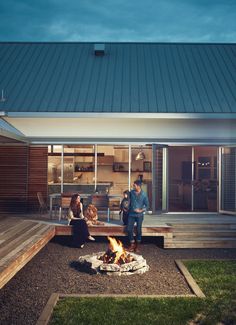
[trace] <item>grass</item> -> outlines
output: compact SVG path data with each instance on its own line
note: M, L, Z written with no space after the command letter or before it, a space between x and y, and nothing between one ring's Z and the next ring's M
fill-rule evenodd
M207 297L205 301L204 308L202 312L203 316L201 320L200 324L209 325L217 324L219 322L229 325L236 325L236 261L189 261L184 263L187 266L195 280L203 291Z
M191 320L195 321L191 324L212 325L222 322L226 325L231 325L236 324L236 261L189 261L185 263L191 273L207 297L206 299L192 298L159 298L161 299L148 298L66 298L59 301L54 310L53 316L50 325L73 325L77 324L84 325L102 324L105 325L110 324L114 325L129 324L168 325L182 325L187 324Z

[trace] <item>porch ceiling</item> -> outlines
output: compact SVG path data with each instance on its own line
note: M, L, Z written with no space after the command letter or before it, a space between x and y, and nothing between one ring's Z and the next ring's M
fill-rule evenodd
M27 140L24 135L20 132L10 124L6 122L3 118L0 118L0 143L14 143L27 142ZM1 113L0 115L1 117Z
M79 141L82 139L103 139L106 141L113 141L118 140L128 141L133 139L140 140L161 142L166 140L176 142L180 141L195 142L223 143L236 143L236 120L232 119L217 120L193 119L162 119L118 118L81 118L77 117L71 118L67 117L55 118L51 117L47 118L33 117L29 118L25 117L5 117L4 119L22 133L29 139L36 139L43 142L55 139L66 141L72 139Z

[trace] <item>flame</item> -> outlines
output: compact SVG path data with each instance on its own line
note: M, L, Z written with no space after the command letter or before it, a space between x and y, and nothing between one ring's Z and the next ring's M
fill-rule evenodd
M99 259L108 264L117 264L122 265L126 263L129 263L135 260L135 259L133 256L126 252L125 248L123 246L122 242L117 239L114 238L109 236L108 238L109 242L108 249L104 254L105 255L100 256Z
M115 253L115 258L113 263L118 263L121 257L125 257L126 256L126 252L123 246L122 242L112 237L108 237L109 243L109 247L111 251Z

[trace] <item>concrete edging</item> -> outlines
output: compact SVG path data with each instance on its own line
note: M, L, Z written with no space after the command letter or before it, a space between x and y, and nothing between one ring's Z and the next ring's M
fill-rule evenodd
M201 298L205 298L206 297L205 295L197 284L196 282L186 267L183 262L192 260L197 261L235 261L235 259L229 258L231 259L223 258L215 258L211 259L207 258L202 258L198 259L179 259L175 260L176 265L184 276L187 282L191 289L197 297Z
M177 259L179 260L175 260L175 262L180 271L183 275L185 278L187 283L196 296L200 298L204 298L206 297L205 295L200 288L190 273L186 267L183 262L185 260L181 260Z
M36 324L37 325L47 325L49 322L53 312L53 310L60 297L61 296L57 293L52 293L49 299L40 316Z

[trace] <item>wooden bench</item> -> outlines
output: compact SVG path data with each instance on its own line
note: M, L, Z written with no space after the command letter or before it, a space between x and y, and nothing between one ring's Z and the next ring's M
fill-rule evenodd
M157 237L163 237L164 239L164 247L172 243L172 241L173 235L171 226L169 226L165 224L166 225L154 226L146 226L142 227L142 236ZM113 226L109 224L104 224L106 225L91 226L89 227L89 231L92 236L127 236L126 227L124 226ZM55 228L55 235L66 236L71 235L72 233L72 226L62 225L56 225Z

